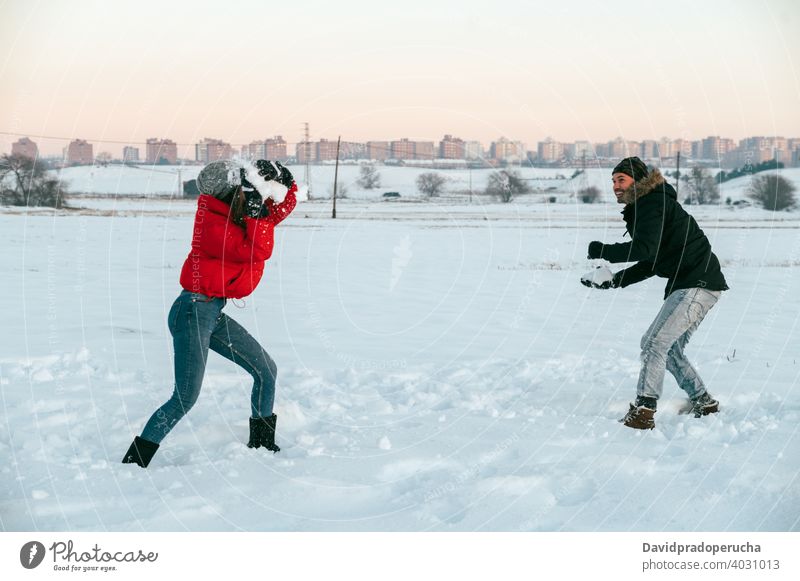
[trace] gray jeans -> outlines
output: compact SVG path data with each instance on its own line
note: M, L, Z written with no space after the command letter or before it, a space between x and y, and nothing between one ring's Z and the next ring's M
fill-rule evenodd
M693 399L703 394L706 390L701 378L686 357L684 351L689 339L709 311L719 299L722 291L711 291L700 288L676 290L667 297L654 321L641 340L641 355L642 365L637 387L637 395L658 399L662 393L666 369L674 376L679 386Z

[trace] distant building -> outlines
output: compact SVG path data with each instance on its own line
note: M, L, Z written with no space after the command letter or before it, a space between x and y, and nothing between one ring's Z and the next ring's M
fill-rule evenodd
M298 163L302 164L307 162L312 163L316 161L315 154L316 156L314 144L311 142L301 142L296 144L296 158Z
M466 141L464 144L464 148L465 158L469 160L480 160L484 158L484 153L482 144L478 141Z
M352 160L367 159L367 149L365 143L355 142L347 142L343 141L341 144L340 153L340 159L347 160Z
M596 156L595 149L592 143L588 141L575 141L571 150L571 156L573 159L580 160L584 159L589 160L593 159Z
M331 161L336 159L337 153L337 141L330 141L326 139L321 139L314 144L315 152L315 160L319 162L324 161Z
M146 143L146 163L151 164L166 164L177 165L177 147L176 143L168 139L147 138Z
M512 141L504 137L501 137L490 144L490 148L489 157L498 161L515 162L526 160L526 150L525 145L518 141Z
M639 156L639 143L624 140L622 137L618 137L607 143L607 157L615 159L620 159L632 156ZM634 143L635 147L631 147Z
M366 144L366 158L373 160L382 161L388 159L390 156L390 145L388 141L368 141Z
M707 160L718 160L722 159L724 155L735 149L735 144L732 139L724 138L717 136L709 136L699 142L699 145L693 153L698 154L694 157Z
M547 137L544 142L539 142L537 148L537 153L538 161L541 162L548 163L558 161L564 156L564 145L561 143L556 141L550 137Z
M431 160L436 157L435 150L435 144L431 141L418 141L414 143L414 159L423 160Z
M465 159L465 141L448 134L443 137L439 144L439 158L444 159Z
M38 159L38 145L27 137L23 137L12 144L12 155L16 155L26 157L32 159Z
M741 140L736 148L727 152L722 158L722 166L726 168L740 168L775 160L782 163L786 166L795 165L795 158L792 146L798 141L794 139L788 139L781 137L773 137L753 136Z
M791 157L791 164L794 168L800 166L800 138L793 138L788 140L787 147Z
M401 160L407 160L414 159L415 151L415 142L411 141L407 138L403 138L397 141L392 141L390 145L391 154L391 158Z
M639 157L644 160L653 160L659 158L659 150L658 141L654 140L643 140L640 144L640 148Z
M595 152L598 158L610 158L609 152L609 148L608 143L595 143L594 148Z
M252 142L248 145L243 146L242 151L242 155L251 159L263 159L279 161L284 161L288 159L287 150L287 143L283 137L279 135L272 138Z
M139 162L139 148L134 147L130 146L123 146L123 162Z
M265 145L266 149L265 154L266 155L265 159L283 161L288 160L287 145L287 141L281 136L279 135L265 140Z
M656 157L662 160L674 157L676 153L673 140L666 137L662 137L657 143L657 153Z
M677 156L679 152L684 159L692 156L693 142L689 140L685 139L676 139L673 143L673 156Z
M86 140L78 139L71 141L65 150L64 158L67 165L92 165L94 162L93 145L87 142Z
M196 156L196 160L202 163L209 163L214 161L231 159L233 153L233 149L231 145L221 140L209 138L205 138L195 145Z

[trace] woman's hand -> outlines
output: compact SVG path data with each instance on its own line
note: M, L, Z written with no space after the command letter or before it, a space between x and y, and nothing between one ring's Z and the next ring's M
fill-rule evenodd
M262 160L260 159L254 162L254 164L258 171L258 174L267 181L273 180L277 178L280 172L280 171L276 164L267 160Z
M279 162L274 162L280 172L278 176L274 178L276 182L280 183L280 184L285 186L286 188L290 188L294 182L294 178L291 172Z
M247 216L251 218L261 218L265 217L269 214L269 210L265 204L263 204L263 199L256 189L244 191L245 201L245 211Z

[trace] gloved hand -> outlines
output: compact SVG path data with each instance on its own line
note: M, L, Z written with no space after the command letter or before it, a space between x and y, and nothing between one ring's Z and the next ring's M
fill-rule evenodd
M269 213L269 208L264 204L261 196L256 189L244 190L245 202L245 214L251 218L261 218L266 217Z
M279 164L274 163L267 160L257 160L254 164L258 171L258 174L265 179L265 181L275 180L280 174Z
M274 162L278 169L280 173L275 179L275 181L283 185L287 188L290 188L294 182L294 178L291 172L279 162Z
M602 257L601 255L603 247L603 243L598 241L593 241L589 243L588 250L588 259L597 259Z
M586 274L581 277L581 283L586 287L606 290L613 288L618 288L620 284L619 272L614 274L605 266L599 266L594 270Z

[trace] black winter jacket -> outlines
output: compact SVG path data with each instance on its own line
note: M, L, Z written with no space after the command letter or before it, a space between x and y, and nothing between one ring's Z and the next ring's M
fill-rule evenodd
M656 275L668 279L664 296L665 300L674 290L694 288L723 291L729 288L721 271L719 260L713 252L709 241L693 217L686 212L678 202L674 188L665 181L659 170L654 169L644 178L635 183L622 194L626 205L622 213L631 242L603 245L601 257L613 263L632 262L638 263L616 274L616 278L620 287L625 287Z

